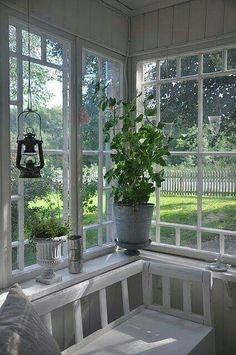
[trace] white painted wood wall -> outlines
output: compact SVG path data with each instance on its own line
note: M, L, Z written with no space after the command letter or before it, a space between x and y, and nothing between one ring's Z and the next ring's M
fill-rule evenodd
M121 54L125 55L127 51L128 25L128 17L106 6L102 5L102 1L97 0L30 0L30 12L32 16L40 20L79 37L85 39ZM2 0L1 2L22 12L26 13L27 0Z
M236 33L236 0L191 0L188 2L164 8L144 14L132 17L131 24L131 55L138 54L147 51L175 46L190 44L205 40L216 39Z

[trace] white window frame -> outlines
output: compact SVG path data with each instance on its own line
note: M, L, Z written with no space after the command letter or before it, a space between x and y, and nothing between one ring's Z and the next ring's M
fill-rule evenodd
M152 85L157 88L157 112L156 123L160 121L160 88L161 84L165 83L193 81L197 81L198 85L198 140L200 149L197 151L171 151L171 156L183 156L194 155L198 157L197 170L198 168L198 176L202 177L202 165L201 161L204 156L236 157L236 151L203 151L202 146L203 110L203 80L207 78L231 76L232 74L236 75L236 69L227 70L227 49L236 48L235 44L233 45L221 46L212 48L208 48L200 51L182 52L178 54L156 57L156 58L145 56L145 59L136 61L136 86L139 92L143 92L143 86ZM163 222L160 219L160 189L156 188L156 220L151 223L156 226L156 240L147 249L155 251L159 251L167 253L195 258L211 260L215 258L217 253L205 250L201 250L201 233L205 232L218 234L220 247L219 253L223 255L225 261L236 266L236 256L225 254L225 250L224 246L225 240L225 235L230 235L236 238L236 231L201 227L202 207L202 186L200 178L198 178L197 187L197 226ZM206 73L203 72L203 54L214 52L215 51L223 51L223 61L222 70L218 72ZM181 76L181 58L193 55L198 55L199 68L197 75ZM177 59L177 69L176 78L160 79L160 62L169 59ZM181 229L183 229L197 232L197 249L194 249L180 246ZM170 227L175 228L175 245L168 245L161 242L160 227ZM144 63L153 62L155 61L157 69L156 74L156 79L151 81L146 81L142 80L143 76L142 69Z
M110 212L111 214L111 219L104 221L103 218L103 193L111 192L111 186L104 186L104 175L103 164L105 155L110 155L112 151L103 149L103 121L102 117L103 113L99 110L98 123L98 150L83 150L82 153L83 157L88 156L98 157L98 208L97 206L98 214L98 223L83 226L83 247L86 251L86 233L91 230L95 229L98 230L98 238L97 243L98 247L103 247L103 227L106 226L107 227L106 238L106 244L110 244L114 245L115 235L114 213L112 208ZM120 95L119 99L123 98L123 62L120 60L92 49L83 46L82 53L82 64L83 68L82 73L86 72L85 71L86 57L86 53L96 56L98 59L98 66L99 70L98 77L102 79L102 61L106 60L118 63L120 67L119 73L120 89ZM110 230L112 231L111 240L109 240L108 236ZM81 138L82 140L82 133Z

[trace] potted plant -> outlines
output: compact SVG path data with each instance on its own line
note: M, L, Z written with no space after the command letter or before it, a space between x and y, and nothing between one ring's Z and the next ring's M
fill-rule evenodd
M58 218L54 217L49 217L35 222L32 227L31 231L32 233L31 238L31 242L36 245L36 258L39 265L43 266L43 270L40 276L36 277L36 281L47 284L51 284L56 282L61 281L62 277L56 274L53 269L57 265L61 262L61 247L64 240L69 231L69 227L68 224L63 225Z
M164 171L163 167L166 166L166 157L170 154L168 146L169 141L163 133L163 123L154 124L150 116L156 115L156 110L152 107L151 103L154 99L153 95L148 96L146 100L142 103L143 113L137 115L136 101L140 98L141 94L137 96L134 100L128 101L118 100L107 96L107 86L102 82L96 83L95 93L99 98L99 108L104 112L106 119L104 126L104 143L110 143L112 167L106 171L105 178L108 183L112 183L112 195L114 199L114 211L117 234L117 244L122 247L126 248L126 254L137 254L139 249L149 245L149 233L152 217L154 204L150 203L150 197L154 192L156 187L161 187L161 184L164 180ZM118 125L122 128L117 130Z

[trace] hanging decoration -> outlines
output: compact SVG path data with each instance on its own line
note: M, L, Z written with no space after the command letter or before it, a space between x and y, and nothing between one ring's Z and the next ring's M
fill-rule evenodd
M16 166L20 171L20 178L37 178L41 177L40 171L44 166L44 161L42 145L41 124L41 117L32 107L31 79L31 62L30 57L31 53L30 32L30 19L29 21L30 13L29 0L27 2L28 30L28 102L27 109L19 114L17 119L18 125L17 147ZM38 136L36 136L35 129L29 125L36 121L39 127ZM29 123L27 126L27 121Z

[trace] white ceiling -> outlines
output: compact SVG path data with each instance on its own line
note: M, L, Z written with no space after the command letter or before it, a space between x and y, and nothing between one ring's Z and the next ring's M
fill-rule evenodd
M190 0L105 0L105 3L106 2L120 10L126 13L131 15L135 15L144 13L156 10L162 8L170 6L177 5L177 4L189 1Z

